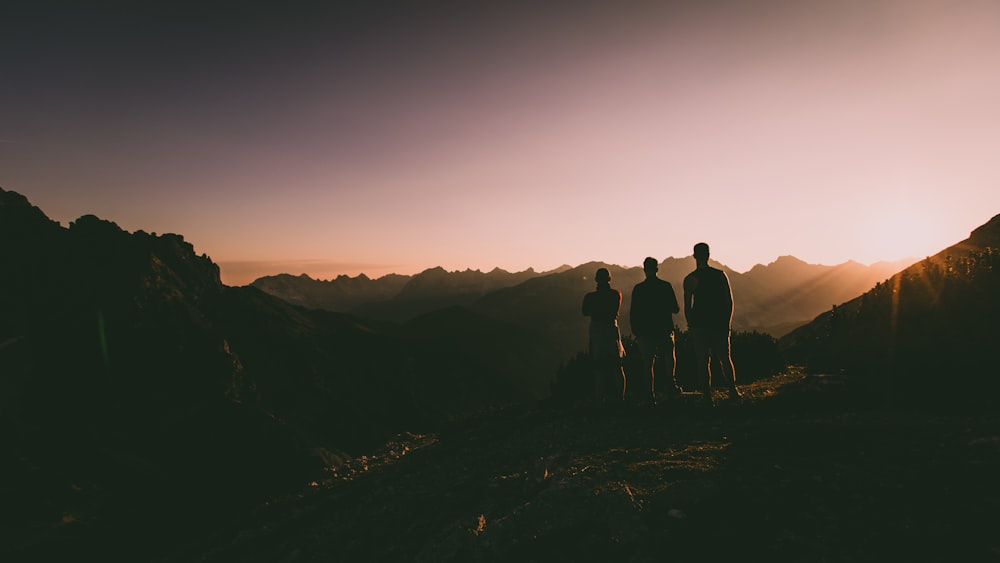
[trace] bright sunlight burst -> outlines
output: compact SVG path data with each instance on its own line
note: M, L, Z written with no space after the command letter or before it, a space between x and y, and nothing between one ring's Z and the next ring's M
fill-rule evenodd
M907 258L915 258L920 259L938 252L950 244L946 233L941 233L940 228L924 214L918 210L903 208L885 208L870 218L867 227L866 247L863 252L869 261L896 260Z

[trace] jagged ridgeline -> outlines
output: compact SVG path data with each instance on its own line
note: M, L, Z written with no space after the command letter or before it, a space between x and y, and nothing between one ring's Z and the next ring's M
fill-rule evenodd
M859 376L855 380L881 395L968 400L991 399L1000 388L993 356L1000 332L1000 214L972 233L969 238L900 272L859 297L834 307L809 324L790 333L781 340L783 351L793 361L806 364L814 371L836 372L842 370Z
M404 322L421 315L452 306L463 306L494 316L584 328L573 333L574 347L585 340L585 325L580 324L579 303L582 295L592 289L591 276L598 267L608 267L612 272L614 285L624 293L621 322L627 332L631 288L645 277L640 266L643 256L638 255L634 266L624 267L595 262L572 267L565 265L552 271L538 272L531 269L513 273L498 269L489 272L465 271L447 272L440 267L430 269L413 276L392 274L378 278L340 276L330 280L315 280L304 274L296 276L284 274L259 278L250 285L295 304L307 307L355 314L363 318ZM734 321L736 330L764 332L779 337L808 322L831 306L853 298L909 265L913 261L882 262L866 266L853 262L832 266L809 264L790 256L782 256L769 265L759 265L742 274L713 261L715 265L726 270L738 300ZM659 275L680 291L682 280L695 266L693 257L671 258L661 261ZM676 320L684 328L682 315Z
M477 319L475 314L448 310L401 325L367 322L348 315L293 306L252 287L227 287L221 283L218 267L179 236L124 231L112 222L85 215L64 228L18 194L0 189L0 374L3 429L13 447L10 462L30 476L36 467L58 467L71 480L84 473L127 474L129 482L146 479L169 490L229 492L242 503L254 503L284 485L293 487L344 452L365 451L403 429L416 430L459 412L527 396L504 375L512 368L505 351L521 340L495 337L506 329L500 322ZM26 507L34 503L28 486L21 501Z

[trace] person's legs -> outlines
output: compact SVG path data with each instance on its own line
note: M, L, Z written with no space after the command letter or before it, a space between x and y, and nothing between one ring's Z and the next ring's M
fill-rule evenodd
M637 401L653 400L655 396L655 374L656 358L658 347L656 340L648 336L637 337L637 341L642 359L642 365L641 372L633 383L633 389L634 399Z
M695 360L697 380L700 389L703 393L705 399L711 399L711 386L712 388L711 373L709 368L710 352L710 347L708 335L704 329L696 328L692 328L688 331L691 338Z
M602 364L603 362L599 360L594 360L593 367L593 388L595 401L599 403L603 400L605 394L604 389L604 380L606 376Z
M720 366L725 385L729 391L730 397L734 398L738 397L738 392L736 389L736 382L734 365L731 356L731 345L730 330L720 331L714 336L712 346L712 356L717 361Z
M680 394L680 390L676 382L676 363L674 334L671 332L662 339L659 349L658 359L654 368L654 378L657 372L660 376L661 388L669 398Z
M597 402L603 402L607 399L618 401L624 399L626 388L626 379L621 360L604 358L593 360L594 395Z
M616 340L617 329L603 325L591 322L589 333L589 350L593 364L594 378L594 394L597 402L603 402L607 396L607 384L614 379L611 374L621 364Z
M615 363L616 367L615 368L617 372L617 379L620 380L620 386L621 392L617 396L618 400L624 401L627 387L626 377L624 372L624 368L620 359Z

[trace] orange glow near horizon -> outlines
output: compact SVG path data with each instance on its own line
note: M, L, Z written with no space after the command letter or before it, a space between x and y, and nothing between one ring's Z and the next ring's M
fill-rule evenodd
M903 209L888 207L871 218L867 227L869 245L863 255L878 257L883 260L896 260L906 258L922 259L936 251L928 253L926 249L934 249L940 238L929 215L921 216ZM940 245L936 250L941 250L952 243L960 241L956 240Z
M698 240L711 244L714 258L740 272L788 254L817 265L922 258L961 240L1000 211L1000 79L994 55L1000 51L1000 4L976 0L771 3L762 11L752 1L711 7L698 3L599 3L573 12L512 2L492 11L451 8L419 11L419 23L373 11L368 20L341 20L324 13L243 28L225 17L204 28L180 17L148 28L94 14L96 30L76 38L83 26L60 31L42 14L38 34L26 33L0 99L0 108L18 108L0 121L0 186L23 194L63 225L87 213L117 222L124 229L179 233L220 265L225 284L238 285L278 272L313 276L411 274L439 265L448 270L543 270L595 261L637 267L644 257L685 257ZM175 51L177 36L191 37L184 54Z

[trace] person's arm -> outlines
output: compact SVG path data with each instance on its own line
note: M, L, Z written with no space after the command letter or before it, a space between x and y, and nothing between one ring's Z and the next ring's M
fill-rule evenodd
M680 311L679 307L674 290L671 284L667 281L667 287L669 296L669 300L668 304L671 314L675 314Z
M636 285L633 289L629 313L630 329L632 334L636 335L640 334L636 330L639 323L637 321L637 313L641 318L643 305L642 302L642 291L639 285Z
M688 325L690 328L692 317L694 292L697 287L697 278L690 275L685 278L683 283L684 287L684 314Z
M725 289L726 308L725 309L728 313L728 321L731 326L734 308L734 304L733 297L729 280L727 275L723 272L722 277L724 281Z

